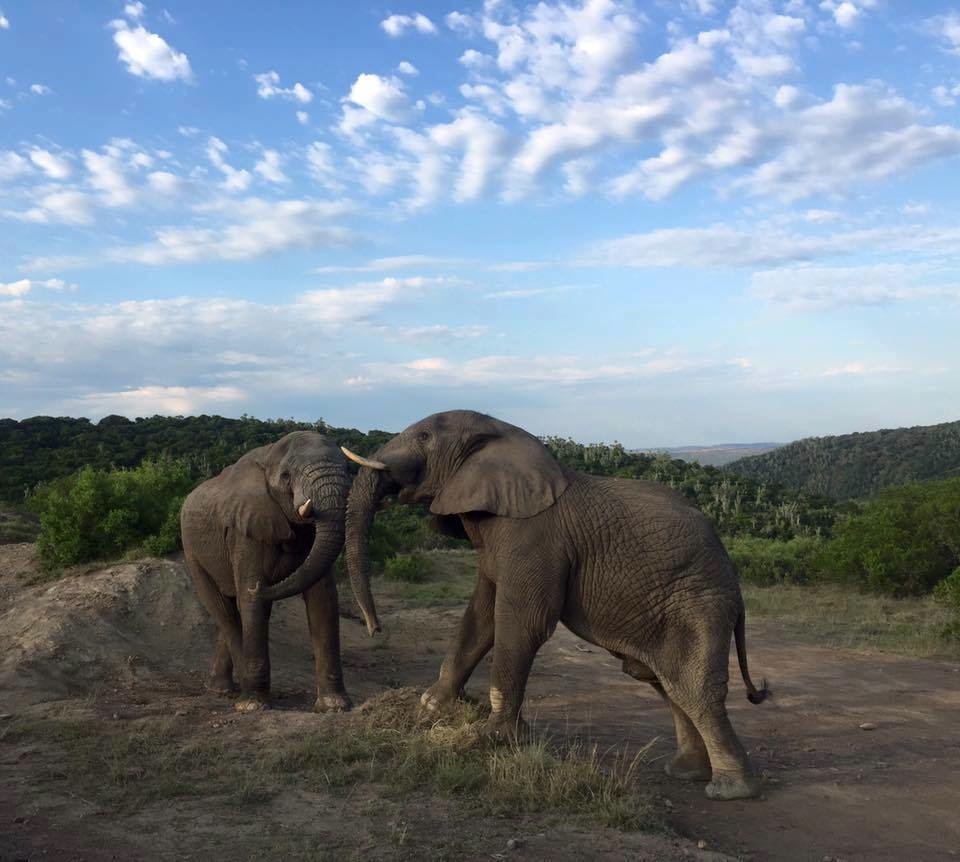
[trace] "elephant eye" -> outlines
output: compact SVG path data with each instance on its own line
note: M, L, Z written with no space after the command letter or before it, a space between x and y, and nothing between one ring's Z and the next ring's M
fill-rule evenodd
M287 470L281 471L280 477L281 481L286 483L290 481L291 475Z
M422 443L426 443L430 438L429 432L425 431L420 431L417 436L418 441Z

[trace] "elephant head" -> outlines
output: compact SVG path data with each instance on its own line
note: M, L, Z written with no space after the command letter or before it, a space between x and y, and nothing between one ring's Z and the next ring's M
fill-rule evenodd
M275 443L252 450L221 475L224 493L220 495L221 519L252 538L271 544L279 544L294 539L294 526L311 523L315 525L315 538L310 552L303 564L282 581L259 590L258 596L263 600L274 601L303 592L330 571L343 546L344 536L344 511L350 483L346 462L337 446L317 432L295 430ZM369 626L376 623L376 611L368 592L356 597Z
M348 569L355 594L370 596L368 545L370 526L380 500L386 495L397 493L399 501L429 504L433 515L452 516L476 511L512 518L530 518L552 505L569 484L568 476L540 440L518 427L473 411L451 411L432 415L401 432L367 460L344 448L345 455L362 467L348 497L346 521L346 542Z

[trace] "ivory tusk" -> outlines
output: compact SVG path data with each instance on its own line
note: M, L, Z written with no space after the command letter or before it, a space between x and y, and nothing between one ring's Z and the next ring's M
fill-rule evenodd
M382 471L387 470L387 466L384 462L364 458L354 453L344 446L340 446L341 450L347 458L361 466L367 467L375 470Z
M309 518L313 512L312 500L309 497L298 509L298 515L302 518Z

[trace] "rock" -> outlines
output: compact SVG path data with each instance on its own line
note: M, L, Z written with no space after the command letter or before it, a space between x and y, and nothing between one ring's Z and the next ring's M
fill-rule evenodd
M877 729L877 724L870 722L864 722L859 725L859 729L866 731L871 731Z
M3 713L1 714L0 715L0 721L8 720L13 718L13 714L11 713Z
M705 840L701 839L697 841L697 848L701 850L705 850L707 847L707 843Z
M510 838L506 844L507 850L512 851L518 849L522 847L524 843L522 839Z
M183 709L180 709L175 712L175 716L178 717L182 717L188 715L187 710Z

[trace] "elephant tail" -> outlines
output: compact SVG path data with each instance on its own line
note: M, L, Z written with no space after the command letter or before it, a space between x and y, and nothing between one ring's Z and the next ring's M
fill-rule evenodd
M771 695L766 679L763 679L759 690L754 686L749 675L745 641L745 610L741 607L734 631L738 661L741 673L747 689L747 699L754 704L760 704Z

